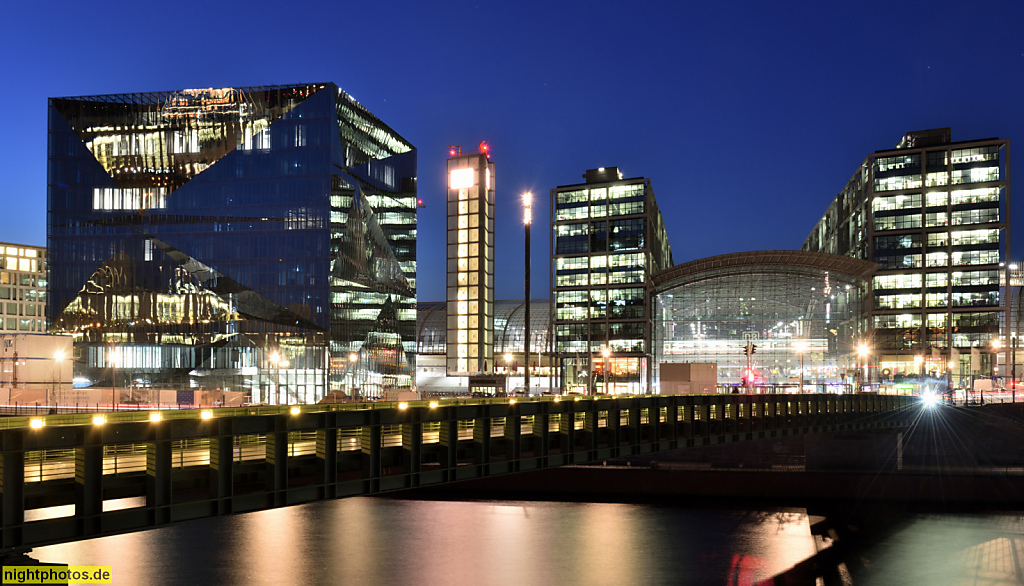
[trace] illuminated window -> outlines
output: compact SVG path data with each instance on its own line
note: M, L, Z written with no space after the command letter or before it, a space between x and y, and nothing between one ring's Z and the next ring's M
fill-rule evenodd
M460 169L453 169L450 173L450 178L449 185L450 189L467 189L475 185L474 168L462 168Z

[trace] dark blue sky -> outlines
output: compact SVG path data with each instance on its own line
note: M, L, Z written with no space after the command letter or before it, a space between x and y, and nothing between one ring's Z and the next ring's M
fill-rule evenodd
M56 96L333 81L418 147L420 196L427 204L419 218L419 299L444 298L444 169L448 145L491 144L497 179L497 298L522 298L523 247L518 194L528 188L541 196L535 207L533 297L547 297L549 188L579 182L585 169L617 165L628 176L649 176L667 222L676 262L743 250L796 249L868 152L893 146L906 131L950 125L954 141L995 136L1024 139L1024 3L1017 1L959 2L458 2L252 1L236 3L185 0L173 2L20 2L6 7L0 25L4 91L0 92L1 241L45 245L46 98ZM1019 219L1013 242L1024 248Z

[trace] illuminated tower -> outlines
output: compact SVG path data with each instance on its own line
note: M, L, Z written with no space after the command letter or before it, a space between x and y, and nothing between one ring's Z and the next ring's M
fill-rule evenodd
M460 147L451 147L447 163L448 179L447 214L447 349L446 364L449 375L458 376L493 373L494 365L493 347L494 257L494 163L490 161L486 143L481 143L478 154L463 155Z

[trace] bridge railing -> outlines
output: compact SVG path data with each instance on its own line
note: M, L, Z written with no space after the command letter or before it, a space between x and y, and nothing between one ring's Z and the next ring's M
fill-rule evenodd
M435 401L114 413L98 416L66 414L0 419L0 542L6 551L153 527L176 521L283 506L322 499L375 493L513 472L713 444L809 433L907 426L916 412L916 398L869 395L657 395L637 397L560 397ZM109 501L129 499L133 506L111 506ZM51 509L63 515L45 518Z

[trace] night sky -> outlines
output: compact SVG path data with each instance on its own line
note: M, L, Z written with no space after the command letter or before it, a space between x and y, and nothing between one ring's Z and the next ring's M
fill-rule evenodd
M0 18L3 90L0 94L1 241L45 245L47 97L334 81L418 148L420 197L427 203L419 218L419 300L444 299L444 171L448 144L471 150L483 139L490 143L497 176L497 298L522 298L523 237L519 194L526 189L536 193L532 297L548 297L549 188L578 182L586 168L617 165L627 177L649 177L666 220L676 263L743 250L796 249L868 152L893 147L906 131L951 126L954 141L998 136L1024 141L1024 2L643 2L272 2L257 0L239 3L182 0L173 2L9 2ZM1023 220L1016 205L1015 257L1024 259Z

